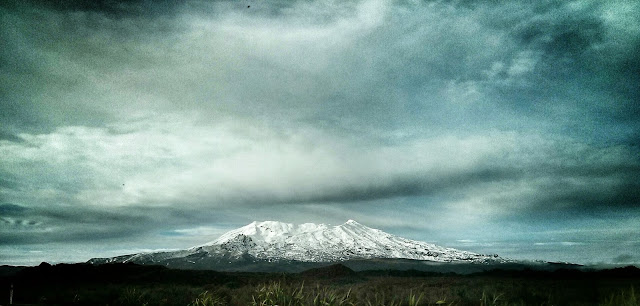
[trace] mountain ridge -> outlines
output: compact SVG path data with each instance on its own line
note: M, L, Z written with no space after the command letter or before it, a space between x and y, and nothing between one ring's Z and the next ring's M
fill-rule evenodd
M216 239L201 245L182 250L133 254L107 258L92 258L88 262L94 264L131 262L141 264L156 264L181 267L191 265L195 268L219 268L223 266L241 266L245 263L319 263L342 262L351 260L384 259L402 259L442 263L492 263L490 264L512 262L497 255L486 255L439 246L425 242L407 239L368 227L350 219L345 223L335 226L311 223L297 224L274 221L255 221L247 225L227 232Z

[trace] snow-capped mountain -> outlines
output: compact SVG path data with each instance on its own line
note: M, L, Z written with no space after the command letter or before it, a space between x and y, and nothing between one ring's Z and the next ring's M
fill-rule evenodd
M346 223L336 226L308 223L298 225L274 221L253 222L245 226L228 232L211 242L184 250L168 252L143 253L107 258L90 259L89 263L133 262L143 264L183 265L185 263L204 265L218 265L222 263L247 262L337 262L361 259L405 259L435 262L495 263L507 261L495 255L485 255L443 247L419 241L407 239L365 226L349 219Z

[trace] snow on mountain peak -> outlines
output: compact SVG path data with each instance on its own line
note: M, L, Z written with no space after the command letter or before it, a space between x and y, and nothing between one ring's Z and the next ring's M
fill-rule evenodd
M376 229L370 228L350 219L343 224L335 226L310 223L296 224L273 221L255 221L243 227L227 232L214 241L193 249L203 247L212 252L225 252L231 250L238 256L245 253L260 259L280 259L304 261L338 261L356 258L399 258L438 261L481 260L491 258L487 256L438 246L419 241L410 240L392 235Z
M210 242L204 245L218 245L229 241L240 235L248 236L255 241L269 243L274 243L292 236L326 229L328 225L322 224L306 223L297 225L295 224L276 221L263 221L261 222L255 221L245 226L228 232L227 232L214 241Z
M128 255L103 260L105 262L130 261L155 263L184 260L191 263L203 259L223 261L229 263L250 258L267 261L334 262L353 259L394 258L444 262L503 262L508 261L493 255L483 255L439 246L429 243L402 238L361 224L353 220L336 226L310 223L296 224L273 221L255 221L247 225L227 232L217 239L206 244L178 251Z

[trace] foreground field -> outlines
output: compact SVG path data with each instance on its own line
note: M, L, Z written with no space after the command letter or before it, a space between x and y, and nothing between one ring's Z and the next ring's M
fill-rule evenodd
M295 274L273 273L226 273L211 271L188 271L167 269L162 267L125 264L94 266L81 264L51 266L44 264L38 267L21 269L5 267L0 275L0 304L9 303L9 286L14 285L13 301L17 304L83 305L640 305L638 295L640 288L640 270L633 267L588 272L573 270L561 270L553 272L525 271L494 271L469 275L444 274L414 271L369 271L355 272L341 265L336 265Z

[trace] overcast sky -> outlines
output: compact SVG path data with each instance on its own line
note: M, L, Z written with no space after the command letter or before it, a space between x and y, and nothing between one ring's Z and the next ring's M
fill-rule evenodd
M505 257L592 263L640 263L640 2L632 1L232 0L228 1L74 0L46 1L8 0L0 6L0 264L37 264L41 262L71 262L155 249L185 248L211 241L224 232L257 220L340 224L349 219L401 236L481 253L497 253Z

